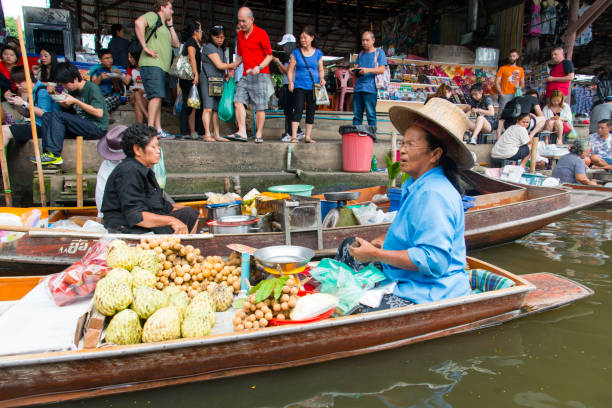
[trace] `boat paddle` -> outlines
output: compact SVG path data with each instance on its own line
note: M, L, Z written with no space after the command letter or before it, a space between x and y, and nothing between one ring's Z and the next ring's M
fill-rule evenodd
M9 172L6 157L6 151L4 145L3 132L0 130L0 149L1 147L0 156L0 167L2 172L2 176L4 189L5 202L6 206L11 207L12 205L12 194L10 184ZM0 129L3 124L3 114L2 107L0 104Z
M36 126L36 120L33 102L34 101L32 89L32 81L30 75L30 71L25 42L23 36L23 31L21 21L21 16L18 16L17 21L17 26L18 36L20 44L23 63L26 80L28 99L30 101L29 106L31 129L34 149L34 153L36 161L38 179L40 192L41 206L46 206L45 185L43 177L42 167L38 142L38 138Z

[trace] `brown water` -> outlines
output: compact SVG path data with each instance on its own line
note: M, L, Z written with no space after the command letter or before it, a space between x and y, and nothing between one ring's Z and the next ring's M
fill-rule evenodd
M612 206L581 212L542 229L514 243L473 252L472 255L517 273L552 272L571 278L595 290L595 295L570 306L483 330L412 345L399 349L299 368L241 377L62 404L71 407L336 407L521 407L544 408L560 407L575 408L612 407Z

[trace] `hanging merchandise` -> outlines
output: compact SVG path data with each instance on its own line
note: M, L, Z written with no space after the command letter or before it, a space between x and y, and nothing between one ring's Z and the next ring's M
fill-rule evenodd
M540 35L542 29L541 12L542 8L539 0L533 0L531 11L531 17L529 30L529 34L535 36Z
M590 24L576 39L575 42L575 46L580 46L585 45L591 42L593 38L592 27ZM580 8L578 13L580 18L583 14L591 7L587 5L587 6Z
M593 92L589 86L576 86L572 91L571 104L572 112L575 114L583 113L589 115L591 110L593 102Z
M187 101L187 105L192 108L195 109L200 109L201 105L200 97L199 94L198 87L197 85L193 85L189 93Z
M541 25L541 34L546 35L554 35L556 26L557 16L556 9L554 5L555 1L553 0L546 0L542 2Z
M561 43L561 37L565 32L568 26L569 22L569 10L568 5L563 2L557 2L556 10L557 16L557 23L555 29L555 43Z

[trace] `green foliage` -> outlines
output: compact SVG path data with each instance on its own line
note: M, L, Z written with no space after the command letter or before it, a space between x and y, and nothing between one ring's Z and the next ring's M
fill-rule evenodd
M283 276L283 277L267 279L260 282L249 291L249 294L256 294L255 302L258 303L266 299L274 292L274 299L279 299L282 293L282 288L285 284L288 281L289 277Z
M388 180L388 187L391 187L394 180L400 175L401 171L401 162L395 162L393 163L389 155L386 155L387 168ZM402 183L410 176L402 172Z
M15 18L13 17L5 17L5 21L7 33L10 36L18 37L17 22Z

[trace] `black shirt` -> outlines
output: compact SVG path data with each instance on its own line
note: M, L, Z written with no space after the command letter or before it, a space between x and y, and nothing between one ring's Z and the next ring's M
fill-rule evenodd
M119 66L123 67L127 69L129 65L128 64L128 51L129 41L123 38L114 35L108 45L108 47L111 51L113 58L113 65Z
M188 47L192 47L195 48L195 53L196 66L200 72L201 68L201 48L193 37L190 37L184 44L182 55L187 56L188 54Z
M173 209L172 205L164 198L163 191L159 186L152 170L146 167L134 158L126 158L111 172L106 185L101 210L104 216L105 227L110 230L133 233L143 233L151 230L135 226L143 220L142 212L146 211L161 215L170 215Z
M515 98L520 105L521 107L521 114L535 113L533 110L534 107L539 105L539 102L537 98L533 95L527 95Z

